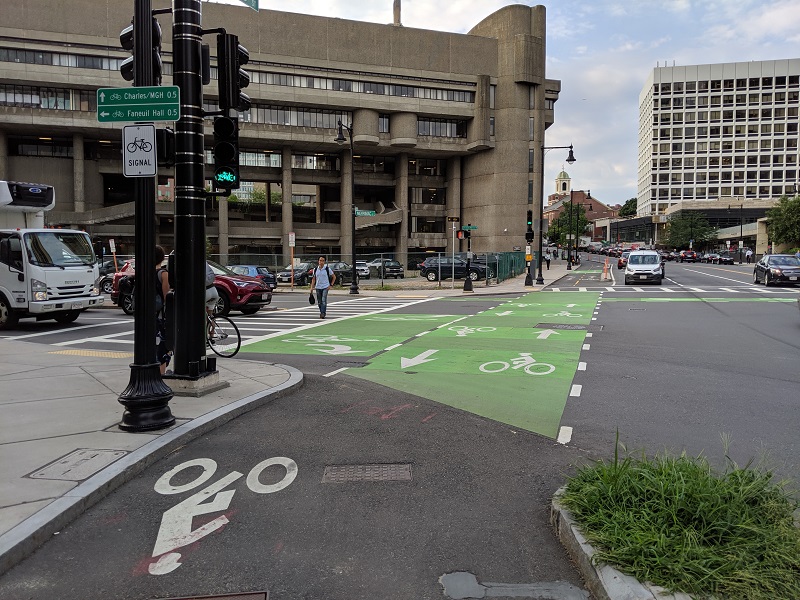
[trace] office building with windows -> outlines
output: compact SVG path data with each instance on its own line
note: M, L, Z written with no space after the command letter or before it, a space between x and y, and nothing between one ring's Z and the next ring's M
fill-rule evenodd
M238 199L206 201L206 229L214 254L249 253L289 255L289 234L295 233L295 255L334 254L350 260L351 236L355 235L358 254L392 253L402 260L409 251L449 250L454 220L479 226L472 236L472 250L509 251L524 244L528 208L539 214L540 154L546 127L552 124L561 82L545 79L545 8L520 5L506 6L482 20L467 35L403 27L396 13L395 22L385 25L202 2L204 30L223 26L248 49L252 109L240 115L241 187ZM118 248L133 248L133 184L122 172L121 123L98 123L96 89L128 86L119 73L120 63L130 55L120 48L118 33L130 23L134 3L111 0L71 0L69 12L54 11L49 0L25 0L25 10L7 11L0 26L0 179L31 181L56 185L57 208L47 216L50 222L84 228L99 240L115 239ZM174 224L172 170L159 169L157 240L171 249ZM163 31L164 86L172 84L171 14L157 15ZM203 40L211 45L211 84L204 87L205 110L217 110L216 36ZM354 155L336 142L338 120L353 128ZM206 179L211 178L211 118L206 120ZM352 209L375 212L375 216L358 216L353 232ZM154 0L153 9L170 7L169 1Z
M775 199L785 194L793 194L798 180L798 101L800 97L800 59L664 67L656 67L650 74L639 96L639 118L637 214L641 216L662 215L671 206L685 202L699 203L711 200L747 205L749 201Z

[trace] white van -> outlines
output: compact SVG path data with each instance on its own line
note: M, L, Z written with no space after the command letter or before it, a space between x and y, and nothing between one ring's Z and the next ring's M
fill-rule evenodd
M630 252L624 274L624 279L626 286L632 283L653 282L660 285L665 275L665 267L660 255L658 252L650 250L638 250Z

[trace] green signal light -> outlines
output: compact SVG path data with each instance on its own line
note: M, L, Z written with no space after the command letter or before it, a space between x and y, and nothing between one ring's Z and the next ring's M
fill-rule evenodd
M214 175L214 182L220 187L229 187L239 182L238 174L234 170L226 167L222 167L217 169Z

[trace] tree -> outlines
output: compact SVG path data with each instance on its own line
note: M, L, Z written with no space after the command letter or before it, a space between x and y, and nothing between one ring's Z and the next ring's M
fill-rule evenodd
M583 206L578 204L573 205L570 220L570 203L564 203L562 213L550 223L547 234L551 243L557 243L563 246L567 246L567 235L570 234L575 237L576 231L579 236L583 234L589 224L589 220L585 217L585 211ZM573 236L572 244L574 245L576 241Z
M791 199L784 195L775 206L767 211L769 237L774 242L780 244L795 244L800 242L800 194Z
M716 239L717 232L717 228L710 226L706 217L703 213L699 213L695 211L682 211L673 215L668 223L667 232L667 243L670 247L677 248L689 248L690 240L694 241L693 247L695 248L709 241Z
M622 217L635 216L637 212L637 198L633 197L626 201L625 203L619 211L617 216Z

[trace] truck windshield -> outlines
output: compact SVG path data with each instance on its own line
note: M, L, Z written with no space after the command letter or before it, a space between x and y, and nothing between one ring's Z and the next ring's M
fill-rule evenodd
M55 266L59 267L93 265L95 261L95 256L87 235L79 233L55 230L46 232L29 232L24 235L24 242L29 262L34 265L41 266Z

